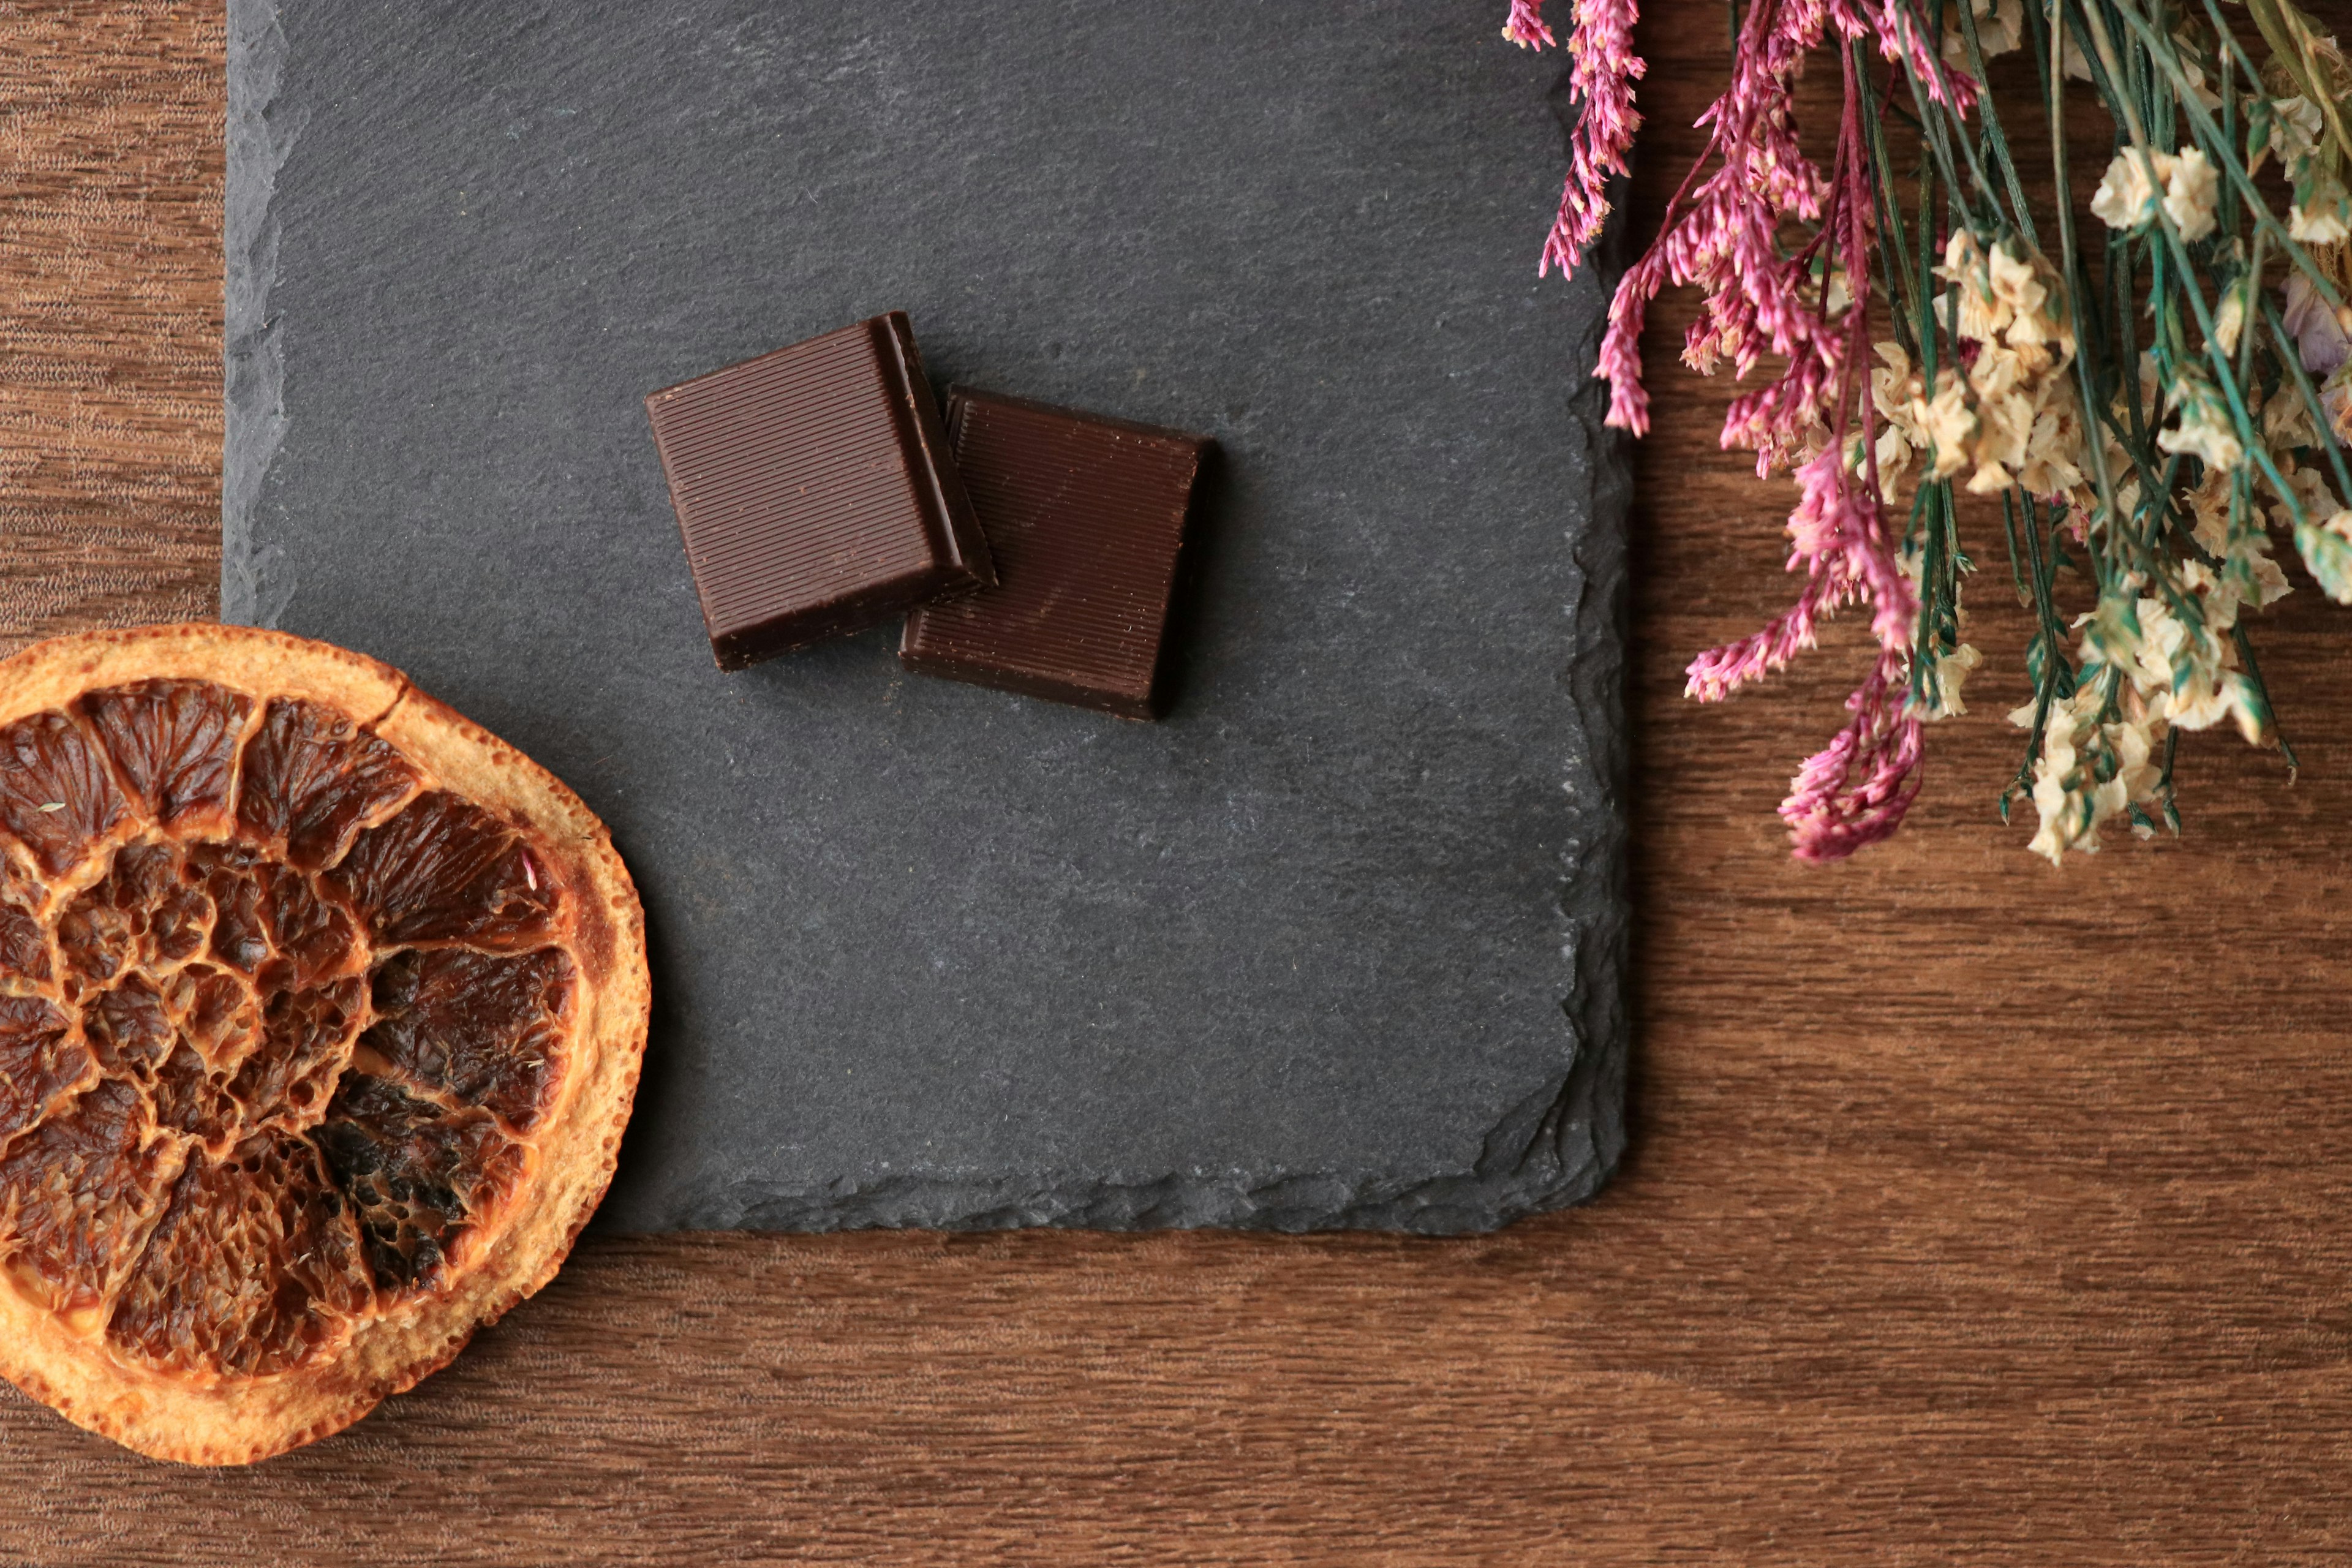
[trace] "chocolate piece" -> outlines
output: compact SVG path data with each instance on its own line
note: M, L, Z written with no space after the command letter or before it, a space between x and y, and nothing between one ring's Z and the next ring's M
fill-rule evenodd
M1153 686L1189 503L1208 438L956 387L950 394L949 444L989 540L999 585L950 603L926 605L908 616L900 658L908 668L1139 719L1154 718Z
M861 629L922 602L994 583L988 547L952 462L905 313L893 311L656 392L645 399L718 665L736 670L776 654Z

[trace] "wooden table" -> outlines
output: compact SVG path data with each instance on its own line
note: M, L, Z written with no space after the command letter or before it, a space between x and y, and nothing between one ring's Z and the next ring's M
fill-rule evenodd
M2053 872L1991 810L2021 742L1999 715L2023 694L2021 619L1990 547L1977 594L1975 712L1934 732L1930 784L1904 837L1838 868L1791 866L1772 809L1795 763L1831 731L1863 655L1853 627L1772 689L1708 710L1679 698L1681 662L1778 606L1783 488L1758 486L1712 439L1721 390L1675 372L1682 309L1655 320L1658 431L1641 456L1633 703L1638 724L1639 1059L1633 1154L1596 1205L1479 1240L1087 1234L670 1237L589 1242L556 1282L438 1375L341 1436L251 1470L215 1474L144 1463L12 1394L0 1399L0 1558L53 1563L1326 1562L1353 1563L2321 1563L2350 1551L2352 1063L2343 1047L2352 958L2341 910L2352 781L2351 616L2305 587L2264 618L2262 648L2304 772L2218 737L2188 748L2182 840L2123 846ZM0 209L0 630L16 640L96 624L210 614L216 566L223 26L217 3L0 6L8 201ZM1721 8L1677 3L1646 28L1653 125L1634 219L1645 230L1727 58Z

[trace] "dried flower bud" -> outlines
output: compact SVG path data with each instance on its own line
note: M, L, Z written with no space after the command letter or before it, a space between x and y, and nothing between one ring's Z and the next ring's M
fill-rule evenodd
M2136 228L2154 219L2159 204L2158 183L2170 181L2173 161L2168 154L2126 149L2115 156L2095 193L2090 210L2109 227L2120 230Z

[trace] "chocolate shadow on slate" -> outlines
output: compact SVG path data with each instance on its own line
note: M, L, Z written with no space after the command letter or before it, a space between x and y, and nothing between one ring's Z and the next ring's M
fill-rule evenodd
M1064 0L911 0L879 10L806 0L322 5L232 0L225 609L380 655L555 769L613 826L659 932L651 1080L600 1224L625 1227L1076 1224L1481 1228L1595 1191L1620 1151L1624 1053L1618 637L1624 472L1588 379L1603 300L1595 279L1538 280L1533 265L1564 163L1547 94L1561 67L1503 44L1497 0L1149 6ZM893 308L908 310L932 375L1214 437L1222 452L1171 717L1144 725L898 671L892 627L724 676L712 668L641 400L655 388Z

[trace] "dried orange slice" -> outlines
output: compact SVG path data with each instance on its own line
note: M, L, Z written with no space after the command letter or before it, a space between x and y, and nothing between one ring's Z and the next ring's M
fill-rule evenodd
M447 1362L471 1334L551 1279L608 1183L637 1078L649 1007L641 910L632 883L599 821L551 775L373 659L282 634L208 624L62 637L0 661L0 1373L73 1420L150 1456L194 1463L247 1463L338 1430Z

